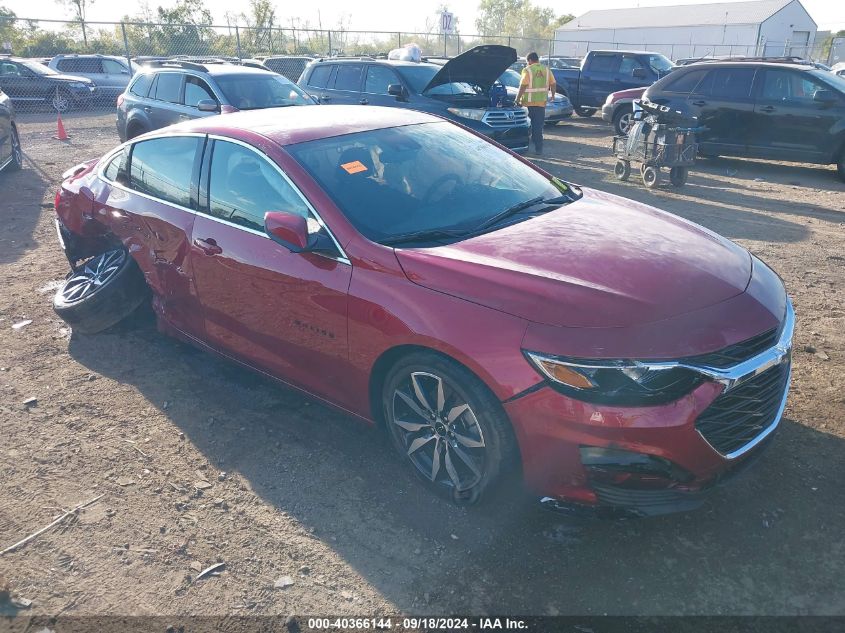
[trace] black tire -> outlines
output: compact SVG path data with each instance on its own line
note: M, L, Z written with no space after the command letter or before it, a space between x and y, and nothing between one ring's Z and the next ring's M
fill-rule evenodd
M618 160L615 165L614 169L614 173L618 180L622 181L626 181L629 179L631 171L630 161Z
M656 188L660 180L659 176L659 172L658 168L651 166L646 166L642 171L642 178L644 185L648 188Z
M591 117L595 114L597 110L596 108L591 108L582 106L578 106L575 111L579 116L585 118Z
M143 274L134 260L123 248L108 251L92 258L72 272L54 296L53 307L56 314L72 327L73 331L89 334L100 332L118 323L134 312L150 295Z
M496 490L515 473L518 463L518 450L511 426L499 402L486 386L468 370L454 361L433 352L415 352L398 361L387 373L381 395L381 406L388 436L403 462L432 490L458 504L472 504L482 499L492 498ZM414 378L425 399L420 400L414 389ZM442 389L442 400L438 403L438 379ZM448 423L449 414L462 410ZM437 414L430 413L442 404ZM409 452L416 442L417 448Z
M126 136L126 140L130 140L147 132L147 131L143 125L135 123L130 123L127 127Z
M19 134L15 125L12 125L11 132L12 161L7 166L8 171L15 171L20 170L23 166L23 154L20 142Z
M621 105L616 111L613 116L613 125L616 136L627 136L628 133L633 122L633 107L630 105Z
M688 179L688 168L684 167L672 167L669 174L672 185L676 187L680 187L685 185Z
M56 112L63 113L71 111L74 106L73 96L65 89L57 88L49 98L49 102L50 104Z

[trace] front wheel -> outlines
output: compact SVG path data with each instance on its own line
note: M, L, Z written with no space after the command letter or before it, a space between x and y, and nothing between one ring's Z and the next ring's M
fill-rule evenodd
M580 106L576 109L576 113L581 117L587 118L592 117L596 113L597 109L596 108L592 108Z
M627 136L633 124L633 108L630 106L620 106L618 110L614 113L613 120L614 129L617 136Z
M102 331L116 324L134 312L148 296L149 292L143 273L130 255L121 247L93 257L74 271L56 293L53 303L54 311L76 331L90 334Z
M421 352L409 355L394 366L386 378L382 395L383 414L388 433L400 457L429 488L459 504L473 504L487 494L513 470L517 460L517 448L510 425L498 401L480 380L459 364L432 352Z
M73 99L69 92L61 89L57 89L52 96L51 103L52 107L58 112L62 113L70 111L73 105Z
M23 165L23 155L19 135L17 129L13 124L11 132L11 139L12 159L7 168L12 171L20 170Z

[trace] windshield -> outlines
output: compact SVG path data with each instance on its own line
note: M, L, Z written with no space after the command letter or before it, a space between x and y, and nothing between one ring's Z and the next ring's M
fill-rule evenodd
M829 85L842 94L839 96L845 96L845 77L825 71L813 70L814 71L809 71L811 75Z
M421 65L417 66L397 66L396 69L405 80L411 87L414 92L418 94L422 93L428 84L441 68L440 66L432 65ZM428 95L449 95L460 94L477 95L483 93L480 88L464 82L452 82L437 86L428 91Z
M296 85L281 76L268 73L257 73L247 74L218 75L215 79L229 103L241 110L246 110L297 105L313 105L314 101Z
M356 229L373 242L388 242L394 238L412 233L434 231L471 231L505 210L535 198L553 199L572 192L564 183L548 178L489 142L446 122L436 122L361 132L288 146L287 150L300 162L330 195ZM525 212L519 219L531 216Z
M499 80L505 87L519 88L521 79L521 75L517 72L509 69L504 72L499 78Z
M54 70L37 62L31 61L18 61L18 63L37 74L44 75L54 75L59 73Z
M648 55L648 62L650 66L657 74L661 75L672 70L676 66L666 57L660 54Z

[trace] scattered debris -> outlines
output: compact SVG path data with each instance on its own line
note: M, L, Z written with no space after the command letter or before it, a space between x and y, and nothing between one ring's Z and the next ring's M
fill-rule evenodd
M805 345L802 350L808 353L813 354L816 352L816 348L814 346L810 345Z
M212 484L207 481L203 480L202 480L195 482L193 485L195 489L200 490L204 490L208 489L212 487Z
M816 351L815 356L824 361L829 361L830 359L829 355L826 352L822 351Z
M31 607L33 601L28 599L24 598L17 597L10 600L11 605L18 609L27 609Z
M201 572L203 568L201 563L198 561L192 561L190 564L190 568L198 572Z
M197 575L196 580L199 580L205 577L210 576L217 576L221 570L226 566L224 562L214 564L202 571Z
M31 319L27 319L16 323L12 325L12 329L15 330L19 330L27 326L33 322Z
M285 589L295 584L293 578L290 576L286 575L278 578L274 583L274 588L279 589Z
M22 405L28 408L32 407L37 406L38 402L38 398L34 397L30 397L23 401Z
M15 550L24 545L46 531L62 522L66 518L72 514L76 514L79 510L90 506L105 495L101 494L96 497L86 502L80 504L69 510L60 516L51 523L14 544L1 551L0 556L4 555Z
M459 537L455 534L450 534L450 537L454 540L459 540Z
M136 483L135 479L131 477L121 477L116 480L117 485L124 487L132 485Z

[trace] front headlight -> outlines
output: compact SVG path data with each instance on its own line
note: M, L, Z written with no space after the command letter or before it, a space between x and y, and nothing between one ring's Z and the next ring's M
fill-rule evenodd
M655 363L627 360L599 360L571 359L525 351L526 357L548 381L552 387L571 397L589 402L614 405L653 405L671 402L687 394L704 381L704 377L696 371L666 363Z
M479 121L483 119L486 110L474 108L448 108L447 110L454 115L460 117Z

